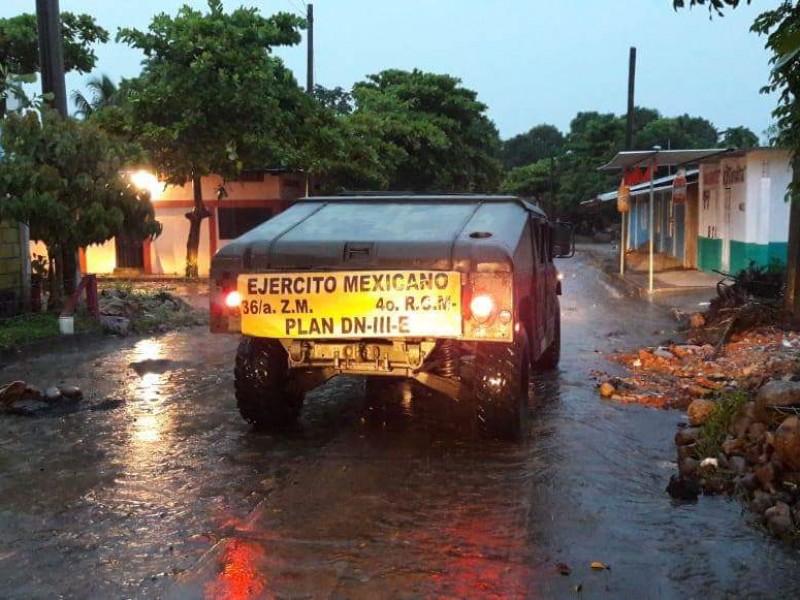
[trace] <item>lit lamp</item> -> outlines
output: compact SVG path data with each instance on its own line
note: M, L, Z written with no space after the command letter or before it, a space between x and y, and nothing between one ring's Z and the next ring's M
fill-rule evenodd
M157 200L160 196L165 186L160 182L154 173L144 170L140 170L130 173L129 177L134 186L141 190L148 191L150 194L151 200Z

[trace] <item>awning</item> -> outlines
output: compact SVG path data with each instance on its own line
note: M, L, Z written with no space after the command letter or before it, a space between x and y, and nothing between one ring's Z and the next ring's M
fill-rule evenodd
M653 180L652 192L658 192L671 189L676 174L670 175ZM618 195L618 190L613 190L598 195L594 198L581 202L583 206L616 200ZM651 189L650 181L630 187L630 196L633 197L650 193ZM697 183L699 172L698 168L686 172L687 183L690 185Z
M610 162L598 168L598 170L621 170L639 166L650 166L654 161L657 166L679 166L698 162L713 156L728 153L730 149L710 149L668 150L620 151Z

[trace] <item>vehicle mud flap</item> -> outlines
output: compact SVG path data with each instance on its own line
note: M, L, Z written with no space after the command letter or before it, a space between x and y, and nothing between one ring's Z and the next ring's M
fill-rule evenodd
M477 349L470 383L475 403L478 428L484 436L507 440L518 440L522 438L527 420L530 371L527 338L523 330L513 344L491 343L479 343Z
M303 393L293 389L289 375L288 358L285 350L277 340L254 338L244 336L241 341L237 351L234 371L235 377L235 392L238 408L243 418L258 430L278 430L290 428L296 424L303 403Z

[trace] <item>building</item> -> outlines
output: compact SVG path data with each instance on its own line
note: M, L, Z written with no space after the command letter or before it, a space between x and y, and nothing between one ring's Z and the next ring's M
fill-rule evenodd
M788 228L790 207L786 199L787 190L792 178L791 158L789 150L770 148L753 149L729 152L715 159L708 159L700 164L700 185L698 267L703 270L720 270L724 272L738 272L753 263L762 267L785 267L788 257Z
M792 174L790 151L776 148L756 148L739 150L702 150L638 151L621 153L603 169L638 168L651 162L674 171L681 165L692 167L685 171L685 196L677 202L673 189L676 173L662 176L630 188L629 211L625 227L626 268L633 270L649 270L651 262L650 238L652 237L652 269L658 271L683 268L736 273L752 264L762 267L783 267L787 264L789 208L786 196ZM617 201L618 192L614 189L582 204ZM651 196L653 220L650 224Z
M81 271L85 273L106 274L184 276L186 264L186 247L190 223L185 216L194 206L192 185L178 186L166 186L158 182L152 174L139 172L131 175L137 184L150 189L157 220L162 224L162 234L153 241L116 238L101 245L90 246L82 252ZM202 178L202 190L205 206L212 215L202 221L198 261L200 276L208 276L211 258L217 250L230 241L283 210L304 193L303 175L262 171L243 172L238 180L225 182L221 177L213 175Z
M28 244L28 228L24 225L16 223L4 222L0 224L0 318L11 316L19 313L29 305L31 289L31 264L30 257L23 250ZM20 104L13 95L7 98L6 110L10 112L19 109ZM0 145L0 158L4 154Z

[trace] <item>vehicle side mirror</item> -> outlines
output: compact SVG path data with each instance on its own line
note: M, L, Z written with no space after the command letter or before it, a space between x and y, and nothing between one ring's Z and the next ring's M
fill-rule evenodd
M557 221L552 223L552 254L554 258L570 258L574 256L575 250L575 245L574 228L573 223Z

